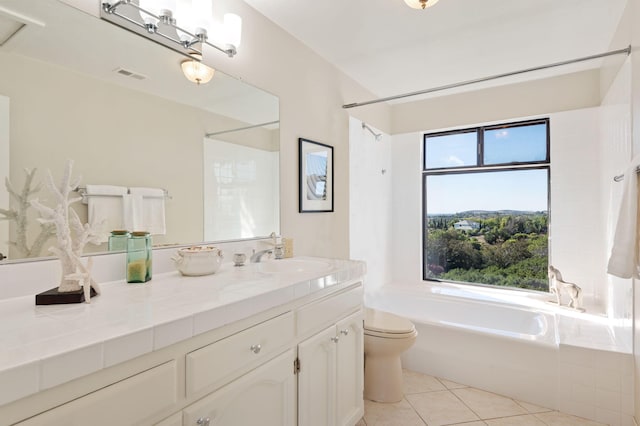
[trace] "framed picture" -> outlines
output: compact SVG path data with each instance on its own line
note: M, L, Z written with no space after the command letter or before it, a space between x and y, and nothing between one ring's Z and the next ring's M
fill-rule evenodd
M299 213L312 212L333 212L333 192L334 188L333 179L333 147L303 138L299 138Z

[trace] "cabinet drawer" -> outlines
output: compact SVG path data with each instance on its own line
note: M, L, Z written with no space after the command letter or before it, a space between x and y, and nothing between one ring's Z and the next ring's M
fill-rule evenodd
M90 425L127 425L148 423L147 419L155 414L168 409L174 405L177 399L176 380L176 361L170 361L60 406L18 424L25 426L48 425L67 425L71 426Z
M288 312L190 353L186 357L186 386L187 398L201 392L212 390L242 374L244 369L263 361L293 341L295 325L292 312Z
M337 320L358 309L362 306L363 298L363 288L361 283L358 286L336 295L332 295L319 301L310 303L298 309L296 322L298 335L302 337L319 330L333 323Z

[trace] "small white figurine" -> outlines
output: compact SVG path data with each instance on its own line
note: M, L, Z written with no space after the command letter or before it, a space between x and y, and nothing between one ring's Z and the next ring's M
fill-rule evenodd
M561 299L561 294L563 290L568 294L570 301L567 306L579 311L585 311L582 307L582 289L576 284L567 282L563 280L561 272L556 268L549 264L548 272L550 292L556 296L556 303L560 306L562 306Z

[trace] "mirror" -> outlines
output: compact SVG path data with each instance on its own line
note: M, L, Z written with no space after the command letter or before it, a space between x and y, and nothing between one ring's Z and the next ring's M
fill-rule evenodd
M47 169L59 182L67 158L74 161L73 175L82 177L81 186L98 185L163 188L169 196L165 201L166 234L153 236L154 246L237 239L267 235L273 231L279 232L279 155L278 98L216 70L213 80L205 85L197 85L185 79L180 66L183 56L142 37L55 0L3 0L0 10L0 178L7 176L17 193L23 190L27 179L25 169L36 169L34 181L43 182ZM4 221L0 222L0 252L12 259L27 257L14 247L7 248L6 242L17 238L16 221ZM32 247L40 232L36 212L30 211L27 220L27 246ZM77 203L75 207L84 222L88 219L88 205ZM7 209L7 193L3 184L0 190L0 209ZM32 196L46 203L49 191L43 188ZM48 241L41 252L30 256L47 256ZM105 244L84 251L106 251ZM17 209L16 201L12 200L10 206Z

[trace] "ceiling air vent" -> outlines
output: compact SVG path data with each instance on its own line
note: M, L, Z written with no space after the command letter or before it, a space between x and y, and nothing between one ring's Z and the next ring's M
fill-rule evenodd
M143 80L147 78L146 76L134 72L123 68L118 68L113 71L121 75L135 79L139 80Z

